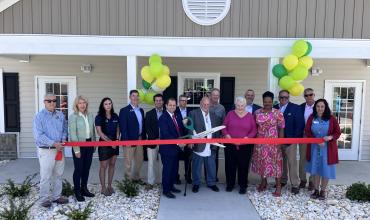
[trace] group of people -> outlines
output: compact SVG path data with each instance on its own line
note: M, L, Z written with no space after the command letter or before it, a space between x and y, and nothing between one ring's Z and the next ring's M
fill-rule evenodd
M168 98L165 103L162 94L153 96L154 108L144 114L144 110L139 105L139 94L137 90L130 91L128 105L120 110L118 116L114 111L112 99L102 98L96 118L88 109L88 99L78 95L73 104L74 113L69 116L68 124L62 113L56 110L56 95L47 93L44 99L45 109L36 114L33 127L40 165L40 199L42 207L50 207L52 203L66 204L69 200L61 196L64 165L64 157L60 160L55 159L58 152L63 150L63 141L95 141L97 132L100 141L176 139L194 132L201 132L222 125L227 126L221 131L209 134L205 138L291 138L314 137L323 138L325 142L321 144L292 144L288 145L264 144L227 144L224 149L225 157L226 191L230 192L234 189L237 177L240 194L245 194L247 189L249 168L262 177L257 189L260 192L267 190L267 178L275 178L275 189L273 196L281 196L281 188L290 180L292 193L296 194L308 185L308 190L313 190L312 198L325 199L327 186L329 179L335 179L335 165L338 161L338 149L336 141L340 135L339 123L331 113L326 99L315 100L314 90L310 88L304 90L305 103L297 105L289 101L289 92L283 89L278 93L279 104L273 105L274 94L268 91L263 94L263 107L253 103L255 95L253 90L247 90L244 97L236 97L234 109L226 113L225 108L219 102L220 90L215 88L206 96L201 99L199 108L191 110L187 107L188 96L180 95L178 104L175 98ZM181 183L179 172L179 159L184 159L185 181L192 185L192 192L198 193L201 183L202 164L207 187L218 193L217 180L219 147L207 143L205 144L168 144L147 146L148 166L147 183L152 185L161 182L164 197L175 198L175 193L182 192L174 186ZM73 180L75 197L79 201L84 201L86 197L94 197L87 186L92 159L95 147L73 147L72 152L74 164ZM98 147L100 166L99 175L101 186L101 193L107 197L115 193L112 184L119 146ZM125 146L123 150L125 178L141 182L140 173L143 161L143 146ZM186 117L190 117L193 122L194 131L188 129ZM298 162L296 157L298 149L300 157ZM162 171L160 179L160 160L162 164ZM311 174L308 182L306 172Z

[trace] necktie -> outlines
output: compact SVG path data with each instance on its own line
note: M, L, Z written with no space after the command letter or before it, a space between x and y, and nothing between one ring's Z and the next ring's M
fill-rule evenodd
M179 127L177 123L175 114L173 114L172 117L172 119L175 125L178 135L180 136L180 131Z

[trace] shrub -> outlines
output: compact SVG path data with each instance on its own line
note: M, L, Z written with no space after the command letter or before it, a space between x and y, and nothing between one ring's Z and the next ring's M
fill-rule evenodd
M68 207L69 211L60 210L58 211L59 213L68 217L68 219L75 220L87 220L92 212L93 212L92 206L92 202L89 202L86 207L82 210L73 208L69 206Z
M353 184L347 188L346 197L351 200L364 201L370 201L370 185L365 185L367 184L359 182Z
M37 173L35 173L35 174L27 176L20 186L17 186L14 182L13 180L9 179L7 180L7 184L4 188L4 193L0 195L0 196L7 195L14 199L14 198L19 197L24 197L28 195L32 187L36 185L36 183L32 183L32 180L36 177Z
M74 191L72 185L65 179L63 180L62 191L62 195L68 197L74 195Z
M134 197L138 195L139 187L138 183L135 181L130 180L128 179L124 179L126 180L118 181L116 179L116 184L118 189L125 194L126 194L127 197Z
M0 212L0 219L13 220L28 220L29 218L28 213L31 208L35 203L36 202L34 202L30 204L26 204L25 200L20 200L19 206L15 204L13 199L9 199L9 204L10 204L9 208L5 208L1 211Z

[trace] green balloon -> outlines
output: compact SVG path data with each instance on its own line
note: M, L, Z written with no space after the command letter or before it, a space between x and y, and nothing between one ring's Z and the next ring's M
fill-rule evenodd
M308 48L305 54L303 55L305 56L309 55L311 53L312 49L312 44L310 42L306 41L306 42L308 46Z
M150 83L149 83L144 80L142 80L142 84L145 89L149 89L151 85Z
M297 67L292 70L293 71L289 73L289 76L291 76L293 80L298 81L300 81L306 79L308 75L308 70L305 66L301 65L298 65Z
M276 64L273 68L272 71L274 76L278 78L279 79L288 74L288 72L286 68L285 69L284 65L280 64Z
M296 55L299 58L303 56L304 56L308 49L308 45L306 41L302 40L297 40L294 44L292 48L292 54Z
M154 54L150 56L149 61L150 66L152 63L162 63L162 61L161 57L157 54Z
M143 103L145 99L145 95L146 91L142 89L140 89L138 90L139 94L139 102L142 103Z
M279 81L279 85L282 89L289 90L295 83L295 82L292 78L292 77L288 75L289 76L286 76L282 77Z
M158 78L163 72L163 65L161 63L157 62L153 63L151 63L150 66L150 72L152 75L153 76L156 78Z

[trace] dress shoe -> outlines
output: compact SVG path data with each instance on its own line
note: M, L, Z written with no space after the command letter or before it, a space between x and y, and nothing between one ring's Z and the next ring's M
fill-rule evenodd
M85 200L84 196L80 195L82 194L78 192L79 193L75 193L76 200L79 202L84 202Z
M302 181L301 180L299 187L300 188L305 188L306 187L306 183L308 182Z
M167 193L163 193L163 195L170 199L172 199L176 198L176 196L170 192L165 192Z
M171 189L171 192L176 193L181 193L181 190L178 189L174 187Z
M51 201L47 200L47 201L42 202L40 205L45 208L47 208L51 207L52 204Z
M209 188L213 191L215 192L219 192L219 188L215 185L211 186L206 186Z
M246 194L246 188L240 188L239 193L240 194Z
M319 195L318 199L321 200L325 200L326 198L326 191L321 190L319 194Z
M315 190L313 194L310 195L310 198L314 199L318 199L320 195L319 190Z
M286 183L281 183L281 188L282 188L288 184ZM276 188L276 184L275 183L274 188Z
M291 189L291 193L295 195L299 194L299 188L297 187L292 187Z
M89 192L90 191L86 188L83 188L81 191L81 195L87 197L94 197L95 195L93 193Z
M60 197L57 199L53 201L53 203L62 204L66 204L70 201L66 198L61 196L62 197Z
M314 190L314 186L313 182L309 182L309 184L307 190L310 191Z
M198 185L194 185L192 188L192 192L195 193L199 192L199 186Z
M227 192L231 192L232 191L234 187L228 186L227 185L226 190Z

